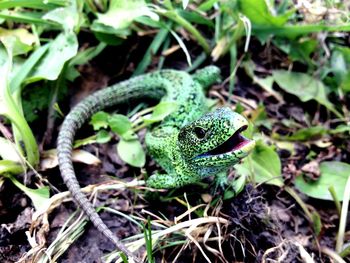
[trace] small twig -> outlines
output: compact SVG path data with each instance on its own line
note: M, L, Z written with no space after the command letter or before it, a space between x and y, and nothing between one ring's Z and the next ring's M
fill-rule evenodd
M342 208L341 213L339 227L338 233L336 241L336 252L340 253L341 252L343 247L344 239L346 224L348 210L350 194L350 177L348 177L345 188L343 198Z
M327 247L322 247L321 250L321 252L327 255L333 259L336 263L346 263L346 261L341 258L336 252Z
M313 222L313 217L311 213L305 204L299 196L295 191L295 190L290 187L285 187L286 192L288 192L300 206L304 212L306 216L310 222Z

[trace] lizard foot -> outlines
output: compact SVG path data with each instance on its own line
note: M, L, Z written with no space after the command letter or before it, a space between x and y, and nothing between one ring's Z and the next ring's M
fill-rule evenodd
M154 175L150 176L146 182L147 186L152 188L161 189L169 189L179 187L179 185L177 181L175 180L176 178L176 176L167 174L152 174Z
M217 192L218 189L225 190L229 183L228 182L227 173L225 172L221 172L215 175L215 183L214 181L215 186L213 190L213 194Z

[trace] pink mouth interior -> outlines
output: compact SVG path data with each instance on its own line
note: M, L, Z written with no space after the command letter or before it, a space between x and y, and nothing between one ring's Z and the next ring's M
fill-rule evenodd
M245 125L238 130L227 140L222 144L212 150L209 151L204 154L200 155L201 156L213 155L217 155L226 153L238 150L250 142L250 141L240 134L243 131L247 129L247 126Z

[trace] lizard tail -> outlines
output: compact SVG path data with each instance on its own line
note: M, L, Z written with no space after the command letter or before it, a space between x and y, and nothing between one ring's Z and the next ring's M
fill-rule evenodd
M102 220L86 196L82 193L77 179L74 172L72 160L72 156L74 137L76 132L91 115L105 108L139 97L146 97L151 96L154 98L162 96L164 92L158 85L154 85L150 91L151 92L145 92L145 85L143 85L143 79L135 78L131 81L126 81L99 91L91 95L82 101L68 114L63 123L58 136L57 145L57 152L60 171L63 179L74 199L79 205L98 230L105 235L108 239L114 243L116 247L130 258L134 259L135 262L142 262L137 258L126 248L106 225Z
M59 167L64 181L72 195L74 199L79 205L97 229L111 241L115 244L116 248L120 250L130 258L133 258L136 262L140 262L118 239L102 220L95 210L90 202L85 195L81 191L79 184L75 176L72 160L72 155L74 135L77 129L82 125L81 123L86 116L93 114L85 106L85 104L81 104L72 112L67 116L61 128L58 138L58 147L57 147ZM79 119L73 118L79 116Z
M202 87L206 90L214 84L217 84L221 82L221 73L219 68L215 66L208 66L198 70L192 75L193 79L200 83Z

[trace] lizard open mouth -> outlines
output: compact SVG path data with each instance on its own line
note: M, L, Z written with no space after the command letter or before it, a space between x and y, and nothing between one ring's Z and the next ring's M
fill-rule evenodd
M197 156L197 158L216 155L220 155L222 154L235 152L241 149L248 144L252 143L253 141L246 138L242 135L240 134L245 130L246 130L248 126L247 125L243 125L242 127L237 130L234 134L223 143L215 148L209 151L204 153Z
M227 140L222 144L211 150L206 153L206 155L217 155L235 151L238 150L251 141L245 138L245 137L241 135L241 131L242 132L247 129L247 125L244 125L239 129Z

